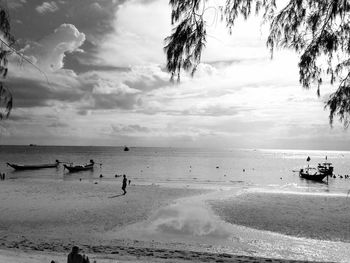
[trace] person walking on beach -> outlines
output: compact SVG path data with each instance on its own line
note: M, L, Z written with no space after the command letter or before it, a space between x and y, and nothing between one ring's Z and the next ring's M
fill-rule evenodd
M127 192L126 193L127 179L125 173L123 176L123 180L122 185L123 194L124 196Z

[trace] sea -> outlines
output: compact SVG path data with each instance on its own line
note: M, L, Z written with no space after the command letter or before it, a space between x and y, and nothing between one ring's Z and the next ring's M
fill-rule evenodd
M261 187L272 186L315 191L319 191L348 193L350 189L350 179L344 179L345 175L350 174L350 152L346 151L291 150L255 149L220 149L184 148L130 147L130 151L124 151L124 147L72 146L19 146L1 145L0 150L0 172L5 172L7 179L70 180L99 180L102 174L103 180L108 181L120 180L120 176L124 174L135 184L152 184L187 185L212 188L221 187L230 187L239 185L253 187ZM87 164L91 159L96 163L93 171L83 171L75 173L70 173L60 164L58 168L22 171L16 171L6 163L25 164L34 164L53 163L57 160L68 163L77 164ZM323 183L309 181L300 178L297 171L306 165L315 166L319 163L326 161L333 163L335 178L330 178ZM305 161L310 156L310 162Z

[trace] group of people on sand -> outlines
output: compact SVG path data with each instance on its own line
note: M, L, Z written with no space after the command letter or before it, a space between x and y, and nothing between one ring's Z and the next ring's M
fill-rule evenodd
M0 178L1 182L3 180L5 180L5 173L0 173Z

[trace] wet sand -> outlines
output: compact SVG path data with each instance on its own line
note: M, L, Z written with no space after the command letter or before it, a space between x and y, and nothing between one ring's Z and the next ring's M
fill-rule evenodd
M246 193L229 199L217 201L210 201L211 206L218 215L227 222L252 228L280 233L292 236L334 241L350 242L350 227L349 223L350 213L350 199L345 195L298 193Z
M96 180L97 184L87 181L78 181L8 180L0 183L0 235L0 247L5 247L12 242L30 242L34 244L58 242L63 246L73 244L84 244L97 245L108 242L103 234L112 229L117 229L129 224L135 223L146 219L152 211L168 204L178 198L207 192L203 190L168 188L151 185L129 186L127 195L123 197L120 182L113 183ZM52 249L57 250L53 245Z

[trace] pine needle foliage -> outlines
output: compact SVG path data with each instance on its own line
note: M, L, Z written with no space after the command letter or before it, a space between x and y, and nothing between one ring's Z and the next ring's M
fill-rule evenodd
M248 18L253 14L262 13L263 22L270 24L269 34L266 43L271 52L271 58L276 48L285 48L295 50L300 55L299 64L299 79L301 86L307 89L313 86L317 86L317 93L320 97L320 87L324 82L323 77L333 84L337 85L337 90L331 94L325 103L325 108L329 109L329 119L331 126L336 115L347 128L350 122L350 1L344 0L290 0L282 7L277 9L275 0L226 0L225 5L219 9L222 20L226 22L229 32L233 28L238 17ZM188 70L193 74L201 58L201 53L205 45L206 33L206 24L203 18L203 11L199 13L202 7L208 4L208 0L169 0L172 8L172 23L174 27L171 35L165 39L165 50L167 57L167 68L173 79L175 75L180 76L181 69Z
M171 23L176 25L171 35L165 39L165 45L164 50L167 57L167 69L171 74L171 80L174 80L175 76L179 82L180 79L180 74L181 68L191 72L192 76L195 72L197 66L200 61L202 50L205 46L206 40L205 22L203 16L204 12L202 4L206 1L196 0L170 0L170 5L172 6Z

